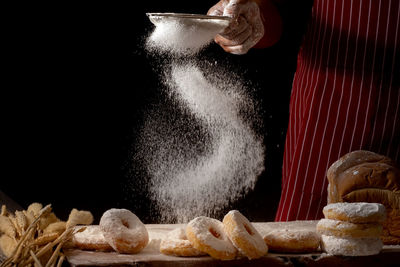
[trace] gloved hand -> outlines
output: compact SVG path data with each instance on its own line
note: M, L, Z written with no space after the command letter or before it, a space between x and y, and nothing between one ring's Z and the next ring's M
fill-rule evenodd
M219 44L225 51L234 54L246 54L250 48L257 44L264 34L264 26L260 14L260 10L258 4L250 0L221 0L208 11L208 15L230 16L232 19L228 27L221 33L215 37L215 42Z

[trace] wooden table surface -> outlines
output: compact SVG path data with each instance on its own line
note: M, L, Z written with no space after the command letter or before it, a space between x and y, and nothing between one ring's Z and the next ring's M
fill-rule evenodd
M65 251L68 262L73 266L179 266L205 266L209 267L216 266L269 266L273 267L278 266L321 266L325 267L332 266L338 267L379 266L400 266L400 246L385 246L380 254L371 256L357 257L347 257L333 256L322 252L318 252L311 254L285 254L269 253L264 257L254 260L249 260L246 258L229 261L224 261L216 260L208 256L196 257L177 257L164 255L159 252L159 243L166 233L178 227L184 227L184 225L174 224L149 224L145 226L148 230L150 239L149 245L144 250L137 254L119 254L115 252L107 252L85 251L72 249ZM272 222L264 223L252 223L262 235L273 229L286 227L302 229L315 229L316 221L296 221L298 222L276 223Z

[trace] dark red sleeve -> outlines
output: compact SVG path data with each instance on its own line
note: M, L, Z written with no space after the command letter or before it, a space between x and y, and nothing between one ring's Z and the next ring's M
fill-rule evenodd
M261 18L263 22L264 26L264 35L260 41L253 48L264 48L269 47L273 45L278 42L281 36L282 32L282 20L278 10L273 1L269 0L254 0L258 4L260 8Z

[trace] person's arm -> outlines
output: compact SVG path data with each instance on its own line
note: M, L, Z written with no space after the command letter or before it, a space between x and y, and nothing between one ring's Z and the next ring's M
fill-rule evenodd
M253 48L264 48L269 47L273 45L278 42L282 34L283 27L281 26L283 25L281 16L275 4L275 1L271 0L255 0L260 8L260 14L264 27L264 34L260 41Z
M216 36L215 41L226 51L235 54L246 54L250 48L255 47L259 47L259 48L271 46L279 40L282 30L282 22L278 11L272 0L221 0L208 11L208 15L219 15L228 16L232 18L230 25L221 33Z

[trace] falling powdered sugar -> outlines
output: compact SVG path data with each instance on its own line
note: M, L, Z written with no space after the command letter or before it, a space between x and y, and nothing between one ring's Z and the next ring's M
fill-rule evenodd
M161 217L160 222L185 223L198 216L215 216L222 210L254 188L257 179L264 169L264 150L262 138L256 134L250 125L257 116L255 109L256 104L249 96L246 87L233 75L218 68L215 64L207 65L208 69L204 70L204 62L192 57L184 57L188 55L193 56L212 40L217 32L210 30L206 32L196 30L193 25L189 27L169 22L164 24L160 22L146 43L149 52L160 52L153 47L168 46L173 50L168 64L164 64L163 79L169 100L174 106L173 113L183 113L186 117L185 123L168 119L172 117L176 119L179 115L159 112L148 116L141 132L140 151L140 159L144 162L149 181L147 185L149 196ZM186 36L196 36L189 43ZM176 54L182 55L177 59Z

